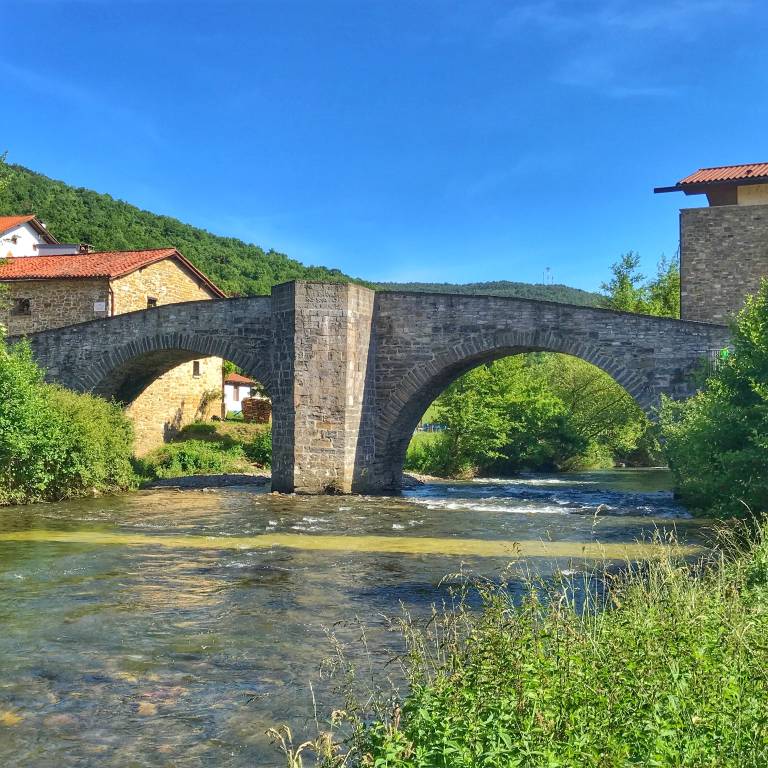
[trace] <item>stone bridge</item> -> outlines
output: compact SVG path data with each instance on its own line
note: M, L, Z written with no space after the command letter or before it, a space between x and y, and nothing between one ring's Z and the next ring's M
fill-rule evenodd
M293 282L274 287L271 297L238 298L174 304L38 333L30 337L35 357L46 370L46 378L78 391L90 391L129 404L153 379L182 362L209 355L229 359L265 385L273 401L273 488L285 492L385 492L399 489L406 447L425 409L448 384L472 367L509 355L533 351L565 352L594 364L610 374L650 414L663 392L677 399L694 393L693 372L707 354L728 344L726 326L660 318L550 302L501 297L373 291L357 285Z

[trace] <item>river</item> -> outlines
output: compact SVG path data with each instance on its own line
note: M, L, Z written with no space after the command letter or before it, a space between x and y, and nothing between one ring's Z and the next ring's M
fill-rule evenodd
M682 541L700 543L704 528L672 500L668 474L662 470L613 470L424 485L396 497L297 497L273 495L250 488L202 491L154 490L117 497L0 509L0 765L18 768L154 768L240 768L284 765L264 735L268 726L288 722L301 738L312 712L311 680L322 712L333 703L326 683L318 681L317 668L331 650L325 628L334 627L363 667L368 663L353 620L358 617L370 627L369 643L375 657L383 645L394 649L398 638L383 631L384 616L397 616L403 606L420 615L445 593L442 577L462 567L489 576L517 558L545 577L558 569L577 569L595 557L643 556L646 550L633 544L657 528L675 527Z

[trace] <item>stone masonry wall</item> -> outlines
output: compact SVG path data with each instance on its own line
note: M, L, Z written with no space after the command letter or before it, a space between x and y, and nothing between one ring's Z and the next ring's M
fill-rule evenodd
M156 298L158 306L166 304L215 298L214 294L192 274L187 271L179 262L171 258L167 258L149 265L117 279L112 282L114 302L114 315L147 308L147 298Z
M723 323L741 308L746 295L758 289L761 277L768 277L768 205L754 205L742 206L733 205L680 210L681 289L681 315L683 319Z
M200 376L195 376L193 372L194 362L187 362L173 368L150 384L126 409L126 413L133 421L135 433L135 453L140 456L157 447L176 434L184 426L198 419L206 419L213 415L220 415L221 399L210 401L205 397L207 393L216 392L220 395L222 387L222 369L221 358L209 357L199 359Z
M195 377L193 373L194 362L187 362L173 368L156 379L130 404L126 411L134 423L136 455L143 455L175 435L183 426L215 414L220 415L221 399L204 405L204 397L213 390L222 391L222 359L217 357L201 357L197 362L199 366L199 376ZM114 315L146 309L149 296L157 300L157 306L213 298L211 291L174 259L165 259L112 281Z
M212 355L229 359L266 385L273 402L273 489L314 493L330 489L346 492L394 491L400 486L403 457L414 428L427 406L455 378L475 366L504 356L531 351L561 352L584 359L607 371L650 413L662 393L682 398L695 392L694 372L708 353L728 345L727 326L513 298L394 292L373 293L362 287L296 282L274 287L272 296L176 304L32 335L31 344L48 377L74 389L109 395L126 391L126 382L149 380L182 363Z
M107 316L109 304L109 285L107 279L77 280L63 280L27 281L8 281L4 283L8 293L0 305L0 323L6 327L9 335L14 336L24 335L51 328L58 328ZM11 314L8 304L17 298L30 299L30 316ZM94 306L98 303L102 303L105 311L95 311Z
M356 467L360 470L369 464L373 454L372 414L365 411L365 389L367 384L374 292L360 286L301 282L273 289L273 313L275 334L273 376L278 385L273 396L274 447L272 477L273 490L318 493L328 489L348 493L356 488Z

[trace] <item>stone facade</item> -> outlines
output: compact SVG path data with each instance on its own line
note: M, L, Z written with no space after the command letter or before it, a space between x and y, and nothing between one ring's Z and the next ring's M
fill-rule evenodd
M219 415L221 410L222 366L221 358L209 357L176 366L155 380L134 400L125 408L134 425L135 435L135 454L140 455L148 452L176 434L184 426L198 419L206 419L213 415Z
M151 264L112 281L113 305L113 314L119 314L146 309L148 300L153 298L158 306L171 303L201 300L212 298L212 292L192 274L188 272L174 259L169 258Z
M7 329L8 334L14 336L24 335L51 328L56 328L107 316L110 299L109 282L105 279L77 280L62 280L49 280L12 281L5 284L7 295L4 299L0 321ZM13 307L16 299L29 301L29 315L13 314Z
M172 258L167 258L120 277L112 279L51 279L7 282L9 302L0 321L6 325L9 336L20 336L138 310L146 310L150 299L158 305L209 299L214 295L197 277ZM220 395L222 387L222 358L202 355L196 360L191 360L164 371L154 380L142 381L143 386L131 391L127 411L134 424L136 453L140 455L161 444L185 425L199 418L220 413L221 401L209 401L209 394L215 389ZM12 309L16 298L29 300L29 315L14 314Z
M758 290L761 277L768 277L768 205L724 205L705 208L683 209L680 214L681 292L681 315L682 319L724 323L742 307L745 296Z
M140 386L182 363L208 355L230 359L265 386L273 401L273 483L278 490L314 493L330 490L362 492L392 491L399 487L405 450L416 425L430 402L456 378L474 366L509 355L532 351L553 351L577 356L607 371L651 414L662 393L681 398L695 392L694 373L704 357L728 344L728 329L724 326L513 298L413 293L375 293L360 287L297 282L275 287L272 296L176 304L34 335L31 340L36 358L46 367L48 376L71 388L110 396Z
M205 357L194 361L183 363L171 369L149 384L128 406L127 413L134 423L136 454L141 455L160 445L174 435L184 426L198 419L220 414L222 400L209 401L212 392L222 393L222 359L217 357ZM112 281L114 315L146 309L148 300L154 300L157 306L213 298L209 289L172 259L163 259Z

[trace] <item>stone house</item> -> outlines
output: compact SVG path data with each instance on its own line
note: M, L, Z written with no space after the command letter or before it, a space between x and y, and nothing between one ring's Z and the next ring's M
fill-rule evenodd
M752 163L699 169L671 186L655 188L656 193L683 192L686 196L705 195L709 206L680 209L681 319L725 323L743 306L745 296L758 290L761 279L768 276L768 163Z
M0 217L0 281L7 290L5 305L0 312L0 321L11 337L172 303L220 298L226 296L210 279L192 265L178 250L171 248L131 251L95 252L82 244L60 244L34 216ZM178 365L153 382L126 408L135 425L137 454L145 453L195 419L220 412L222 387L222 359L210 357Z

